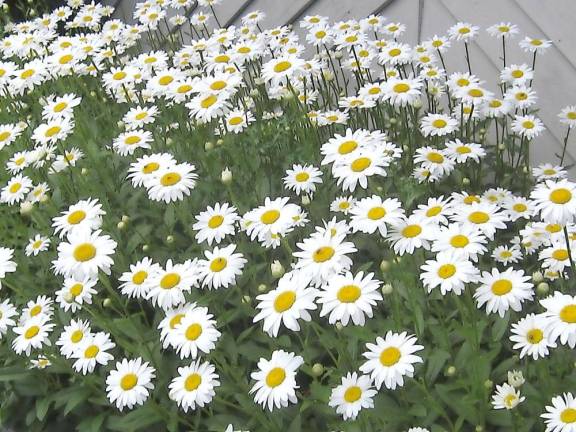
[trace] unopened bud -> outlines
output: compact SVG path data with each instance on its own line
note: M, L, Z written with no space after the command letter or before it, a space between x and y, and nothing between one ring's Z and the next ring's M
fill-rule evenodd
M20 214L24 215L28 215L29 214L33 211L34 207L33 203L29 201L25 201L21 203L20 208Z
M84 176L88 174L88 172L89 172L87 168L82 168L81 171L81 175L85 175Z
M416 99L412 104L412 105L415 109L419 109L422 108L423 105L421 100L420 99Z
M266 284L260 284L257 289L258 289L259 292L263 292L267 291L268 288Z
M150 247L148 244L144 244L142 247L142 251L145 252L149 251Z
M213 142L209 141L207 141L204 146L206 151L212 150L214 147L214 146Z
M549 284L545 282L542 282L538 284L536 289L538 294L541 295L547 295L550 289Z
M450 377L455 375L457 371L456 367L452 365L446 369L446 376Z
M338 331L341 331L343 328L343 326L341 322L337 322L335 326Z
M122 230L126 228L126 223L122 221L119 221L117 224L117 228L120 230Z
M233 176L231 171L227 166L221 173L221 182L226 185L227 185L231 183L233 179Z
M383 285L381 290L383 295L390 295L393 291L393 285L388 283Z
M285 270L283 266L280 261L276 260L274 260L271 265L271 272L273 277L275 278L279 278L283 276L285 272Z
M537 272L533 272L532 277L532 281L537 284L543 281L544 281L544 277L542 273L539 271L535 271Z
M249 304L251 301L251 297L247 295L246 295L242 297L242 302L245 304Z
M391 265L390 261L386 260L382 260L380 264L380 270L384 273L388 272L390 270L391 266Z
M488 379L489 380L484 381L484 387L487 389L491 389L493 387L493 383L492 381Z
M315 363L312 368L312 372L315 377L320 377L324 372L324 367L323 365L319 363Z
M514 371L508 371L508 383L512 386L516 388L518 388L522 386L525 382L522 372L517 370L512 370Z
M302 205L306 206L310 204L311 201L309 196L307 195L303 195L301 199Z
M169 234L166 238L166 243L171 244L174 242L174 236L170 235Z
M107 308L111 306L112 304L112 300L109 298L105 298L102 303L103 307Z
M123 215L121 219L123 222L128 223L130 219L129 216L125 215Z
M465 176L462 180L462 184L466 186L470 184L470 179L466 177Z

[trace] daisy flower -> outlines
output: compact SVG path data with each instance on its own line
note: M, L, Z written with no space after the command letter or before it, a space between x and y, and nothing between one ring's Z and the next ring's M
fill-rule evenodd
M89 198L85 200L81 200L74 204L68 207L66 211L62 212L60 216L53 218L52 226L56 235L63 238L76 231L91 231L98 230L102 224L102 216L107 215L98 200Z
M198 358L199 352L208 353L215 348L215 342L220 338L221 334L215 327L216 322L213 318L213 315L208 312L208 308L194 306L186 311L184 315L175 327L174 342L177 352L182 359L190 357L193 359Z
M239 110L235 110L226 114L225 121L227 131L237 134L247 128L249 124L254 123L255 119L254 115L249 111Z
M546 406L546 412L541 415L546 425L546 429L545 432L574 432L576 429L576 400L572 394L568 392L561 395L553 397L551 406Z
M137 148L147 149L151 148L150 142L152 141L152 132L137 129L120 134L113 142L112 146L117 153L122 156L132 155Z
M519 46L526 52L535 53L541 53L545 52L548 48L552 46L552 42L548 40L544 40L539 38L532 38L527 36L519 42Z
M187 163L178 163L164 168L163 170L159 170L157 175L151 178L145 185L148 190L148 195L151 200L156 201L163 201L167 203L184 199L184 196L189 196L196 183L197 176L194 165Z
M559 118L561 123L565 124L570 128L574 127L576 124L576 106L574 105L564 107L558 115Z
M436 225L427 220L415 215L411 215L398 223L392 226L387 238L392 244L395 253L399 255L412 254L415 249L423 248L427 250L430 249L431 242L436 236Z
M531 198L534 203L536 211L540 213L542 220L552 223L557 223L563 225L574 221L576 214L576 185L568 180L563 179L558 181L549 180L539 183L531 193Z
M286 176L283 178L285 187L289 190L293 190L297 195L301 195L302 193L313 194L316 190L316 184L322 183L322 172L313 166L307 165L294 164L291 169L286 170Z
M487 241L479 229L471 225L453 223L445 227L440 228L432 244L432 252L443 252L451 251L460 255L465 259L469 259L474 262L478 262L478 257L484 254L487 250L484 245Z
M125 272L120 276L119 281L122 282L118 288L119 288L122 294L127 296L130 298L146 299L151 288L151 282L154 278L154 277L161 269L160 265L155 263L150 258L146 257L137 262L136 264L131 264L129 271Z
M79 278L97 276L99 270L110 275L110 269L114 262L110 255L114 255L117 243L107 235L102 235L100 230L92 232L88 230L70 232L67 242L63 241L58 246L58 258L52 262L56 273L66 276L71 276Z
M514 344L513 349L520 350L520 358L527 356L531 356L534 360L545 357L549 355L549 348L556 348L556 343L550 340L550 329L547 324L547 320L543 315L529 314L512 325L510 339Z
M305 61L294 55L283 55L272 59L262 65L262 79L267 82L271 82L274 84L287 81L289 82L304 71L304 67Z
M310 277L300 271L293 271L283 275L278 281L278 287L264 294L258 295L256 298L259 302L256 308L260 310L258 314L254 317L253 322L264 320L263 329L270 337L277 337L281 324L293 331L300 331L300 326L298 320L310 321L312 319L309 310L315 310L317 307L314 302L318 294L316 289L309 287L310 283Z
M381 282L373 278L374 274L361 272L354 275L348 271L347 273L334 275L323 285L319 295L318 303L322 304L321 317L329 315L329 323L332 324L339 322L344 326L348 325L351 319L354 324L362 326L365 324L366 316L371 319L373 315L373 308L382 297L378 290L381 286Z
M28 177L21 174L17 174L17 175L11 178L6 185L0 192L0 202L6 203L10 205L20 202L24 200L30 190L33 186L32 180Z
M375 344L371 343L366 344L368 351L362 354L368 360L360 367L360 371L370 376L377 389L381 389L382 383L388 389L393 390L404 385L404 376L413 377L414 373L414 364L423 362L422 358L414 353L423 349L423 346L416 344L417 341L415 335L409 335L405 332L401 333L395 333L388 331L384 338L378 336Z
M154 269L150 274L149 287L147 287L147 299L151 300L154 306L158 305L165 310L181 304L185 302L184 292L191 292L192 287L198 283L198 274L196 262L188 260L181 264L174 263L169 258L164 269L159 267ZM141 273L140 277L144 276Z
M459 22L453 26L448 29L448 34L450 38L459 41L469 42L475 38L478 35L479 27L473 25L469 23Z
M213 365L207 362L201 363L199 359L188 366L178 367L178 376L173 379L169 386L169 397L173 400L182 408L184 412L188 412L188 409L195 410L197 406L201 408L210 403L215 395L214 388L220 386L219 377Z
M241 253L233 253L236 249L236 245L232 244L222 248L217 246L211 251L204 251L206 259L198 261L199 276L202 281L202 286L211 289L217 289L221 287L228 288L228 286L236 283L236 278L242 274L242 271L247 261Z
M192 228L197 231L195 237L198 243L205 241L210 245L214 242L218 244L228 235L235 235L235 224L240 218L235 207L225 203L216 203L214 207L208 206L207 209L195 217L197 221Z
M487 314L497 312L502 319L509 308L517 312L521 311L523 302L532 300L534 295L533 284L528 281L532 278L529 276L525 276L523 270L516 270L509 268L502 272L495 268L489 272L485 271L479 279L480 285L476 290L474 294L479 309L485 304Z
M360 231L364 233L371 234L378 230L381 236L385 237L387 234L387 224L396 224L402 221L404 214L401 202L395 198L389 198L384 200L380 197L376 195L371 195L373 196L364 198L356 202L354 206L350 211L352 217L350 225L354 232Z
M250 211L244 215L243 219L245 223L247 235L253 240L257 238L261 239L271 234L283 236L294 228L294 217L298 215L300 211L300 207L295 204L289 203L289 198L282 197L272 200L268 197L266 197L264 204Z
M502 22L488 27L486 30L490 36L496 37L500 37L505 39L510 38L518 34L519 30L518 26L509 22Z
M251 373L251 378L256 381L249 394L254 394L254 399L256 403L268 408L271 412L274 408L281 408L286 407L291 403L297 403L296 391L299 387L296 383L296 371L304 362L303 358L291 352L286 352L282 350L277 350L272 352L270 360L260 358L257 371Z
M506 265L518 262L522 257L522 253L520 247L516 245L509 246L503 245L495 247L492 253L491 257L496 261L502 264Z
M532 139L536 137L542 133L545 129L543 122L538 118L532 115L516 115L511 123L511 130L518 135L523 138Z
M68 325L64 326L64 329L55 344L60 347L60 351L61 355L68 359L82 346L82 341L91 336L91 333L89 321L71 319Z
M22 323L29 319L43 315L49 318L51 318L53 314L53 302L52 298L45 295L40 295L34 300L28 301L22 311L19 322Z
M355 205L357 201L351 196L339 196L331 203L330 207L330 211L335 212L340 212L346 214L348 214Z
M8 328L13 326L17 323L11 318L17 315L17 311L15 307L10 303L9 299L6 299L0 303L0 340L7 332Z
M81 279L71 278L65 278L64 284L62 288L56 292L56 300L60 303L60 307L66 311L70 310L74 312L81 308L84 303L88 304L92 304L92 298L97 292L94 288L97 282L97 279L89 277L85 277Z
M532 168L532 174L539 183L546 180L559 180L565 178L567 174L566 170L562 166L545 163Z
M82 341L72 355L73 358L78 359L74 362L73 366L76 371L85 375L94 371L97 364L106 365L114 358L110 353L106 352L117 345L110 340L110 334L103 332L99 332L81 339Z
M0 247L0 289L2 286L2 281L6 276L7 273L12 273L16 271L17 264L11 259L14 257L14 250L9 248Z
M29 319L15 327L12 329L17 336L12 342L12 347L16 354L20 354L25 353L26 356L30 356L32 348L39 349L46 345L50 347L51 343L48 337L55 324L50 323L50 319L48 315L40 314Z
M472 226L480 230L489 240L493 240L497 229L506 229L506 224L507 218L504 212L500 212L498 207L494 204L482 202L483 203L473 202L469 205L464 205L454 209L454 213L451 218L455 222Z
M449 158L445 152L445 150L438 150L432 147L426 146L417 149L414 159L414 163L420 163L423 168L427 170L432 174L441 177L449 174L454 168L454 163L453 159Z
M127 178L131 180L133 186L138 187L143 185L154 184L157 180L159 173L166 172L167 169L177 164L173 156L168 153L153 153L155 154L145 155L137 159L137 161L130 164Z
M124 359L116 363L114 370L110 371L106 379L106 388L108 400L115 405L121 411L126 407L130 409L137 405L142 405L148 397L150 392L154 387L152 380L155 376L155 369L149 366L148 362L144 362L141 357L132 360Z
M130 109L123 117L123 121L126 125L127 129L131 130L140 128L155 121L155 118L158 113L158 109L154 106L148 107L144 107L138 106Z
M338 184L344 192L348 191L353 192L358 184L365 190L368 186L368 178L372 176L386 176L387 174L384 168L390 164L383 154L375 153L370 150L366 149L350 155L335 163L332 168L332 174L336 179Z
M462 143L458 138L453 141L446 142L446 149L444 150L444 154L457 163L465 163L471 160L477 163L486 155L486 151L480 144L472 143Z
M454 292L457 296L462 293L467 283L472 283L477 281L479 274L477 269L465 256L454 250L450 250L439 253L434 260L428 260L421 267L421 271L420 278L430 294L434 288L439 287L443 296L448 292Z
M33 238L29 239L28 243L25 249L26 256L33 256L31 255L37 256L39 252L46 251L50 244L50 238L37 234Z
M516 407L517 405L525 400L525 397L521 396L519 391L509 384L505 382L504 384L496 386L496 391L492 398L492 404L495 409L505 409L510 410Z
M432 136L442 136L450 134L458 129L458 121L450 116L442 114L437 114L429 113L422 118L420 122L420 128L422 133L425 137Z
M328 280L331 276L347 270L352 266L352 260L346 255L358 251L353 243L345 241L345 235L341 234L332 236L330 232L325 233L317 236L312 236L297 244L299 251L293 253L293 256L298 259L295 266L296 269L301 269L310 275L314 284L317 285Z
M347 375L341 378L341 384L333 389L329 401L329 406L336 408L336 413L342 415L344 420L355 420L360 410L364 409L374 408L374 403L373 398L378 392L372 388L372 381L369 376L364 375L358 376L357 372L352 373L348 372Z
M576 296L572 296L556 291L545 299L540 300L540 304L547 310L542 315L547 321L547 326L546 328L549 333L550 342L555 343L559 338L561 345L567 345L573 349L576 345Z

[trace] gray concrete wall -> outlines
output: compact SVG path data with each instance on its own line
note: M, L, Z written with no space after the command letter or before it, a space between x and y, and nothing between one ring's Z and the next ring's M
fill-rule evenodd
M565 127L558 122L557 114L565 105L576 104L576 37L574 31L574 24L576 17L576 0L225 0L215 9L220 21L229 25L240 23L240 17L254 10L263 10L267 16L261 26L265 28L296 22L305 15L318 14L327 16L333 21L354 18L358 19L372 13L378 13L393 21L398 21L407 25L407 31L402 39L409 43L415 44L436 34L441 35L452 25L459 21L465 21L482 27L479 38L471 45L472 70L494 90L498 78L500 62L500 42L487 34L484 28L501 21L509 21L520 26L520 35L511 42L516 43L525 36L553 40L553 47L537 60L534 85L539 97L539 115L547 127L547 131L533 143L532 153L534 162L556 162L555 153L561 152ZM463 44L456 44L446 56L446 64L449 72L466 70ZM131 21L136 0L108 0L103 3L116 5L115 16ZM508 48L507 57L508 63L531 63L531 55L521 51L519 47ZM574 164L576 155L576 135L569 143L565 165ZM294 28L297 32L302 33L298 26Z

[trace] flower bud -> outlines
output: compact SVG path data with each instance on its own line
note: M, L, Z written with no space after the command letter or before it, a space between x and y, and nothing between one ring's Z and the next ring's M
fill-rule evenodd
M450 365L446 370L446 376L451 377L455 375L457 371L456 367L452 365Z
M268 288L266 284L260 284L257 289L258 289L259 292L266 292Z
M466 177L465 176L462 180L462 184L465 186L468 186L470 183L470 179Z
M522 372L517 370L512 370L514 371L508 371L508 384L509 384L514 387L517 388L521 387L525 382Z
M89 171L88 170L87 168L82 168L81 171L81 175L87 175Z
M111 306L112 304L112 300L109 298L105 298L102 303L103 307L107 308Z
M233 176L231 171L227 166L221 173L221 182L226 185L230 184L232 182Z
M324 367L323 365L319 363L315 363L312 368L312 372L313 376L318 377L320 377L324 372Z
M251 89L249 93L251 97L255 97L259 96L259 90L256 88L252 88L254 89Z
M285 270L283 266L280 261L276 260L274 260L271 265L271 272L273 277L275 278L279 278L283 276L285 272Z
M390 118L389 121L389 122L391 125L395 125L397 122L398 121L394 118Z
M142 247L142 251L145 252L149 251L150 247L148 244L144 244Z
M343 54L342 51L336 51L334 56L335 56L336 59L341 59L343 58Z
M341 331L343 328L343 326L341 322L337 322L335 326L338 331Z
M171 244L174 242L174 237L172 235L168 235L166 238L166 243Z
M216 145L218 146L222 146L224 144L224 140L223 139L219 139L216 141Z
M550 289L549 284L545 282L542 282L538 284L536 290L539 295L543 296L547 294L549 294L548 293Z
M498 150L503 151L505 150L506 146L504 143L502 143L498 145Z
M121 219L123 222L128 223L130 219L129 216L125 215L123 215Z
M122 120L118 120L120 121L117 121L117 127L121 129L124 129L125 128L125 124Z
M34 207L33 203L29 201L25 201L21 203L20 208L20 214L24 215L28 215L29 214L33 211Z
M484 430L483 426L481 425L477 425L475 429L475 432L483 432Z
M117 224L117 228L120 230L122 230L126 228L126 223L122 221L119 221Z
M173 143L173 139L169 137L169 138L166 139L166 146L172 146Z
M390 261L386 260L382 260L380 264L380 270L384 273L388 272L390 270L391 266L391 265Z
M214 146L213 142L209 141L207 141L204 146L206 151L212 150L214 147Z
M389 284L384 284L381 289L382 294L385 295L390 295L393 291L393 285L388 283Z
M537 284L545 280L543 274L539 271L537 271L532 274L532 281Z
M412 104L412 105L415 109L419 109L422 108L422 101L420 99L416 99Z
M493 383L492 381L488 379L489 380L484 381L484 387L487 389L491 389L493 387Z
M301 199L302 205L306 206L310 204L311 201L309 196L307 195L303 195Z
M251 300L251 297L247 295L246 295L242 297L242 303L246 304L250 304Z

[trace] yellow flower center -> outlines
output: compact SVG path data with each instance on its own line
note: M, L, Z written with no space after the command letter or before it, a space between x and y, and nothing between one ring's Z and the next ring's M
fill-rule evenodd
M290 62L286 61L281 61L275 65L273 69L275 73L281 73L286 71L292 67L292 65Z
M564 423L568 424L575 423L576 421L576 409L571 408L567 408L562 411L562 412L560 416L561 421Z
M171 329L175 329L177 325L179 325L181 321L184 316L184 314L177 314L170 320L169 324Z
M158 170L160 166L158 163L154 162L150 162L143 167L142 172L145 174L150 174Z
M86 213L82 210L76 210L68 215L67 220L69 224L74 225L78 224L84 220L86 216Z
M84 336L84 334L81 329L80 331L79 329L73 332L70 338L71 342L76 343L80 342L83 338Z
M459 87L464 87L470 85L470 81L464 78L461 78L457 80L456 83Z
M437 152L430 152L429 154L428 152L427 158L430 162L434 163L439 164L443 163L444 159L443 155Z
M190 392L196 390L200 385L202 381L202 380L201 376L197 373L193 373L187 377L184 384L185 389Z
M127 75L124 71L120 71L115 73L114 73L112 77L115 80L123 80Z
M128 391L132 389L137 385L138 381L138 377L133 373L130 373L123 376L120 382L120 386L124 391Z
M266 383L268 387L274 388L282 384L284 381L286 377L286 373L284 369L279 367L275 367L277 368L274 368L267 374L266 379Z
M440 266L437 272L438 276L443 279L447 279L451 277L455 274L457 269L456 268L453 264L445 264L441 266Z
M295 177L296 181L300 182L304 182L308 180L310 176L309 175L307 172L299 172Z
M136 113L135 117L137 120L141 120L145 119L148 115L148 113L146 112L141 112L137 114Z
M501 101L497 99L494 99L490 101L489 106L492 108L498 108L502 106L502 102Z
M316 263L320 263L325 262L331 259L336 251L331 247L329 246L325 246L317 249L313 254L313 259Z
M432 207L431 207L427 210L426 215L428 217L432 217L436 216L441 213L442 209L442 207L440 206L434 206Z
M194 323L189 326L186 330L185 335L188 340L193 341L194 341L199 338L203 331L202 327L199 323Z
M484 94L482 90L475 88L476 89L471 89L468 91L468 95L472 97L482 97Z
M177 88L177 92L181 94L184 93L186 93L192 90L192 86L187 84L182 84L184 85L181 85Z
M469 243L469 240L466 236L459 234L454 236L450 239L450 245L455 248L462 248L466 247Z
M62 65L66 64L73 60L73 56L69 54L67 54L61 57L60 56L59 63Z
M74 298L78 296L82 293L83 289L84 288L82 283L77 283L73 285L72 285L69 291L70 293Z
M5 131L0 133L0 141L4 141L8 139L11 135L11 133L7 131Z
M218 257L218 258L213 259L210 264L210 270L213 272L219 272L226 268L227 264L227 262L226 258L222 257Z
M22 185L21 183L17 182L13 184L12 184L9 189L10 193L14 194L18 192L21 189Z
M229 62L230 58L229 56L225 55L218 55L220 56L216 56L214 60L217 63L225 63Z
M164 289L171 289L175 287L179 284L181 280L181 276L179 274L175 273L167 273L167 274L163 276L160 282L160 287Z
M358 286L354 285L345 285L338 290L337 295L338 300L342 303L352 303L356 302L361 295L361 290Z
M576 323L576 304L571 304L563 307L560 312L560 319L564 322L569 323L571 324Z
M92 244L88 243L83 243L75 247L73 254L74 258L79 262L85 262L93 259L96 255L97 250Z
M572 193L567 189L563 188L559 188L552 191L549 196L550 201L556 204L565 204L569 202L572 198Z
M357 386L351 386L345 391L344 396L345 401L349 403L353 403L357 401L361 398L362 392L362 390Z
M437 119L433 121L432 124L435 128L443 128L447 126L447 122L445 120L441 119Z
M280 216L280 212L277 210L273 209L267 211L262 214L260 219L262 223L268 225L272 224L277 221Z
M571 111L566 114L566 117L571 120L576 120L576 112L572 111Z
M521 203L516 203L518 204L514 204L512 208L513 208L513 210L519 213L521 213L527 210L527 206L525 204Z
M480 211L476 211L472 213L468 216L468 220L472 223L477 224L483 224L489 221L490 218L488 214L484 212Z
M221 226L224 220L224 217L220 215L215 215L211 217L208 222L208 227L212 229L213 229L217 228Z
M60 102L53 107L53 111L59 113L61 112L68 107L68 104L65 102Z
M224 89L227 85L228 84L224 81L220 80L213 82L210 86L211 89L217 91Z
M239 125L239 124L243 123L243 118L238 116L237 116L230 118L228 121L229 124L233 126Z
M134 274L132 278L132 282L136 285L140 285L147 279L148 275L147 271L141 270Z
M274 302L274 308L277 313L282 313L290 309L293 305L296 299L296 295L294 291L289 290L283 292L277 296Z
M351 141L346 141L340 144L338 148L338 153L342 155L351 153L353 151L358 147L358 143L356 141L350 140Z
M163 186L172 186L178 183L181 179L181 175L175 172L171 172L165 174L161 177L160 182Z
M98 346L94 345L90 345L85 351L84 354L85 358L90 359L96 357L96 356L99 352L100 351Z
M535 125L534 122L530 121L531 120L527 120L522 123L523 128L528 129L533 129Z
M352 171L355 172L362 172L368 168L371 164L372 162L370 158L366 157L363 157L356 159L352 162L351 167Z
M374 220L378 220L382 218L386 215L386 211L383 207L379 206L381 207L374 207L369 210L367 215L369 219Z
M54 136L60 132L61 131L61 127L57 126L53 126L49 128L48 128L45 133L45 136L49 138Z
M406 238L413 238L418 236L422 231L422 230L421 226L417 225L407 225L402 231L402 236Z
M491 289L492 293L498 296L502 296L509 293L512 290L513 286L510 280L505 279L501 279L496 281L492 284Z
M33 69L28 69L24 71L23 71L20 76L23 79L27 79L33 76L35 72Z
M460 154L467 154L471 153L471 149L469 147L465 146L460 146L456 148L456 152Z
M30 312L30 316L33 317L37 315L42 312L42 307L39 305L35 305L35 306L31 308Z
M401 54L401 50L397 48L394 48L390 50L389 53L390 56L393 57L399 56Z
M34 325L27 329L24 335L26 339L31 339L37 335L39 333L40 329L38 326Z
M565 249L558 249L552 252L552 258L558 261L564 261L568 259L569 257L568 251Z
M543 340L544 336L543 331L537 328L534 328L527 332L527 336L526 337L528 342L532 344L537 344Z
M142 140L141 139L139 136L135 135L131 135L127 137L126 137L124 141L126 145L133 145L138 143Z
M202 108L206 109L210 107L216 103L218 99L215 95L209 95L209 96L203 99L200 104Z
M381 353L379 358L380 362L383 366L389 367L395 365L399 361L401 357L401 353L399 349L395 347L391 347L384 349Z

